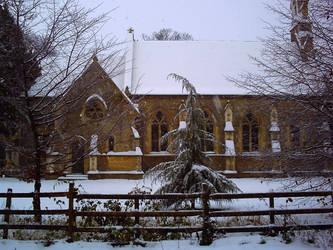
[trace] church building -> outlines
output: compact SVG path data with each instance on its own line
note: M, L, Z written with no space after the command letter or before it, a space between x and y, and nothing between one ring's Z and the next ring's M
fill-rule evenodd
M61 137L64 133L72 139L61 147L49 149L45 155L45 161L50 163L45 170L48 177L75 174L91 179L108 178L124 178L135 179L142 178L144 172L161 162L173 160L175 155L168 150L168 143L162 143L160 139L167 132L178 128L182 118L177 116L180 105L186 100L187 93L183 91L181 85L167 76L173 72L188 79L196 88L206 121L204 129L216 136L216 142L204 143L203 148L213 161L212 167L217 171L237 175L260 171L264 173L280 170L279 164L271 161L263 161L261 156L265 153L279 153L292 144L300 143L300 135L292 132L293 127L280 124L279 110L286 108L286 103L271 104L267 98L253 94L235 84L231 79L246 73L260 73L249 57L261 57L262 42L246 41L136 41L132 39L127 43L128 49L124 61L120 66L123 73L112 78L108 76L96 57L67 95L83 91L82 96L75 104L75 108L66 114L64 118L53 125ZM59 155L66 153L69 164L60 167L53 164ZM18 159L8 151L6 158L8 167ZM294 34L299 31L296 24L292 31L292 38L296 39ZM307 13L293 5L291 6L302 15ZM96 83L88 87L93 78ZM282 137L288 139L280 141Z
M250 62L249 55L260 56L261 43L257 42L219 41L131 41L124 65L124 73L113 79L99 72L104 72L96 57L76 85L79 89L97 74L100 82L89 89L81 101L65 120L67 133L73 128L77 136L68 149L73 163L85 152L90 152L66 171L66 172L85 175L90 179L105 178L141 178L144 172L161 162L174 159L175 155L167 149L168 143L162 143L160 138L169 131L178 128L181 120L177 115L180 106L186 99L186 95L179 83L167 77L171 73L175 73L187 78L196 88L201 106L206 116L205 130L215 135L216 142L205 143L204 149L213 161L212 165L215 170L238 174L246 172L276 170L277 166L266 166L260 159L261 153L266 151L279 152L283 146L279 140L279 133L286 133L279 127L278 114L279 106L267 106L265 98L251 94L235 85L228 77L235 77L242 72L253 72L258 69ZM94 128L99 127L105 122L102 130L97 134ZM54 152L50 152L51 159Z

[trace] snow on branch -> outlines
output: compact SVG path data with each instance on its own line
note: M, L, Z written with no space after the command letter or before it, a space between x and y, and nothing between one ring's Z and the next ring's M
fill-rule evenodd
M170 78L174 79L177 82L181 82L182 84L182 90L184 90L184 89L189 93L193 92L193 95L197 95L195 88L186 78L181 76L174 73L170 73L172 74L169 74L167 78L169 79Z

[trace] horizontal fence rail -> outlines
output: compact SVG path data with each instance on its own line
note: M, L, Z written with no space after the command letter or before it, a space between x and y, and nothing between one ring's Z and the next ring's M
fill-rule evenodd
M138 199L142 200L147 199L151 200L168 199L194 199L199 198L201 197L201 193L196 193L192 194L81 194L75 195L75 198L80 199L124 199L129 200Z
M119 216L132 217L136 216L145 217L170 217L179 216L177 217L184 216L197 216L202 215L202 211L198 210L194 210L196 211L154 211L150 212L142 211L129 211L109 212L94 212L96 211L90 212L92 211L84 212L75 212L76 217L77 216L107 216L112 217Z
M33 215L37 214L46 215L59 215L63 214L66 215L68 214L68 210L62 210L58 209L60 210L42 210L38 211L30 210L0 210L0 214L4 214L6 215L10 214L21 215Z
M205 241L205 234L207 238L211 231L211 218L249 216L269 216L271 225L251 226L215 227L212 231L217 232L231 233L234 232L262 232L292 230L325 229L329 229L333 228L333 224L290 225L275 225L275 216L280 215L315 214L333 213L333 207L309 208L287 209L275 209L274 204L274 198L307 197L318 197L333 196L333 192L329 191L301 192L285 192L251 193L227 194L223 193L209 194L207 190L207 185L203 184L202 193L186 194L78 194L74 187L74 183L70 183L68 192L21 193L14 193L9 188L7 193L0 193L0 198L6 198L6 205L5 209L0 209L0 215L4 215L4 222L0 223L0 227L3 231L3 239L8 238L8 230L13 229L42 230L60 230L67 231L69 240L73 240L73 233L80 232L108 233L114 230L131 230L136 233L141 231L166 233L171 232L183 232L190 233L202 231L202 241ZM66 197L68 201L68 209L63 209L41 210L40 211L11 209L12 199L27 198L33 198L37 196L41 198ZM269 209L259 210L235 211L224 211L210 208L210 201L226 199L261 199L264 198L269 198ZM121 200L134 201L134 206L131 211L83 211L78 208L74 208L74 200L78 201L87 200ZM193 201L200 200L202 207L199 209L192 208L179 210L175 209L164 211L140 211L140 200L164 200L168 201L177 199ZM10 224L10 215L35 215L37 214L44 215L63 215L68 217L66 225L23 224ZM140 226L140 218L153 217L157 218L172 217L176 220L176 218L185 217L200 217L201 222L197 225L189 226L185 225L173 226ZM77 217L86 218L122 219L131 217L134 218L134 225L120 226L111 224L107 226L80 226L77 222Z
M0 193L0 198L6 198L9 196L13 198L33 198L36 194L37 193L30 192L32 193ZM61 197L66 197L68 196L68 192L44 192L42 193L37 194L37 195L42 198L46 198Z
M333 213L333 208L312 208L310 209L272 209L266 210L246 211L217 211L211 212L209 213L210 217L220 217L241 216L252 216L267 215L271 215L272 213L276 215L280 215L301 214L306 214L327 213Z
M76 228L75 232L97 232L104 233L109 232L113 230L129 230L138 231L157 232L161 232L165 233L172 232L182 232L189 233L198 232L203 230L202 226L191 226L185 227L187 226L173 227L166 227L168 226L162 227L140 227L130 226L123 228L109 226L111 227L86 227Z
M274 225L262 226L256 226L236 227L218 227L214 229L216 232L225 233L230 233L249 232L273 232L293 230L293 231L304 230L312 230L310 229L317 230L324 230L331 229L333 228L333 224L312 224L308 225L288 225L278 226Z
M220 193L210 194L210 198L213 199L235 199L254 198L269 198L273 197L274 198L295 197L305 197L326 196L331 196L333 193L330 191L311 191L307 192L279 192L259 193Z

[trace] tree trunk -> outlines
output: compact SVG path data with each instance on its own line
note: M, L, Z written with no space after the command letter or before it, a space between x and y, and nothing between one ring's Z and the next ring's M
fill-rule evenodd
M40 198L41 180L40 166L39 161L37 164L38 159L36 159L35 171L34 176L35 181L34 188L33 207L35 214L34 218L35 222L39 223L43 222L41 220L42 218L40 213L41 207L40 202Z
M33 171L31 179L35 180L34 188L33 207L35 212L34 219L36 223L41 223L42 221L42 217L40 213L41 208L40 204L40 200L41 178L41 157L40 144L38 136L38 129L35 123L34 117L31 111L32 104L31 104L29 100L27 100L27 104L29 117L31 126L31 130L33 142L32 149L32 154L34 154L34 171Z
M41 208L40 203L40 199L41 179L41 153L39 147L39 143L38 139L37 128L33 120L31 120L31 130L33 134L34 148L35 156L34 163L35 161L33 174L32 178L35 180L34 189L33 206L35 213L34 219L36 223L41 223L41 219L42 219L40 212Z

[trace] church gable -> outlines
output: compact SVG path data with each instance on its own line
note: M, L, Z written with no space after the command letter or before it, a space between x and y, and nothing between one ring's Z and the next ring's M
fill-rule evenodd
M127 133L128 133L134 121L135 116L139 114L137 109L127 96L127 95L120 90L115 83L111 80L95 58L93 62L87 69L79 80L75 82L74 86L67 95L70 97L73 92L82 93L81 98L76 102L74 107L67 117L71 128L75 124L83 131L90 136L97 130L105 137L109 136L105 134L123 133L119 130L128 130ZM126 119L118 119L122 117L126 117Z
M141 168L141 157L142 153L138 141L140 137L134 127L135 119L139 114L137 107L131 101L117 86L108 76L95 58L83 74L73 85L64 98L64 107L62 111L63 119L56 124L56 128L59 132L59 138L64 138L63 141L64 148L56 150L69 155L69 164L74 164L70 170L87 174L92 173L94 178L100 178L103 171L135 171ZM77 143L69 138L81 138L80 147L76 147Z
M127 105L131 112L139 113L137 108L131 101L127 95L121 90L107 74L98 62L96 56L93 61L82 75L73 85L73 86L67 94L70 98L72 95L72 93L81 93L81 97L75 105L81 106L88 102L94 97L98 100L102 102L105 107L112 107L121 103L123 105Z

